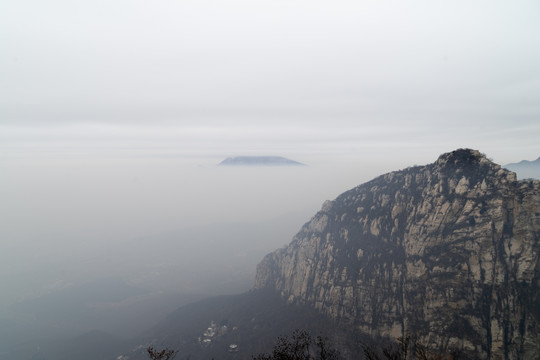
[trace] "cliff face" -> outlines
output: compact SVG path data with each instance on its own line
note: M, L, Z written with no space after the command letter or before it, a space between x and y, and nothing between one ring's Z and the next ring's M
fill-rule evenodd
M461 149L441 156L435 163L386 174L344 193L334 200L326 202L320 211L300 230L288 247L267 255L258 266L255 288L274 288L291 302L308 304L338 321L350 324L371 335L397 337L407 332L418 334L427 344L461 349L466 356L485 359L537 359L540 354L540 180L517 181L515 174L493 163L478 151Z

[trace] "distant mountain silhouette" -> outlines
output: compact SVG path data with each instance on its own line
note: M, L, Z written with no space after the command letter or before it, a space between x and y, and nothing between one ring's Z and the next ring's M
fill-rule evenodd
M531 178L535 178L540 179L540 157L533 161L523 160L517 163L511 163L503 166L505 168L512 171L516 173L519 179Z
M240 156L236 157L229 157L224 160L217 165L221 166L305 166L305 164L279 156Z

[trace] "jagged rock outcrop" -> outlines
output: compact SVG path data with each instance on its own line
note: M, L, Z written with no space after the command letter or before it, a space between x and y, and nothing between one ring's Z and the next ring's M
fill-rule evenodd
M461 149L442 155L434 164L414 167L386 174L342 194L333 201L327 201L319 212L300 230L289 246L266 256L258 266L254 288L274 288L291 302L310 305L340 322L348 323L373 336L400 336L406 332L418 334L429 345L460 349L466 357L485 359L539 359L540 352L540 180L516 180L515 174L502 168L477 151Z

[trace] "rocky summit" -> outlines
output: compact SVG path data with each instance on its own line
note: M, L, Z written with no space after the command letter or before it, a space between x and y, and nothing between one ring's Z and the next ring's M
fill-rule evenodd
M273 288L291 303L309 305L340 323L350 325L371 336L396 337L406 334L416 334L425 344L440 349L457 349L466 358L491 359L539 359L540 352L540 180L517 180L515 174L494 163L476 150L460 149L441 155L434 164L413 167L383 175L344 193L332 201L325 202L321 209L298 233L289 245L266 256L258 266L254 288Z

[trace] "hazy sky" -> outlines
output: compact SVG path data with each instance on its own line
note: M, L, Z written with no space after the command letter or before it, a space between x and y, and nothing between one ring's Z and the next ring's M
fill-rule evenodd
M1 2L0 13L0 142L2 158L64 153L100 155L122 152L137 156L197 155L216 156L247 154L272 154L290 156L335 155L372 156L374 151L386 157L403 156L410 162L430 162L441 152L464 146L480 149L500 163L540 157L540 4L536 1L287 1L115 0L101 1L19 0Z
M81 243L85 239L125 238L193 224L261 219L293 211L314 212L323 201L384 172L435 161L439 154L461 147L477 148L501 164L540 157L540 3L536 1L412 1L276 0L269 1L143 0L72 1L64 0L7 0L0 2L0 231L4 257L16 264L16 251L38 257L55 249L51 244ZM304 169L252 170L215 169L214 164L231 155L282 155L311 165Z

